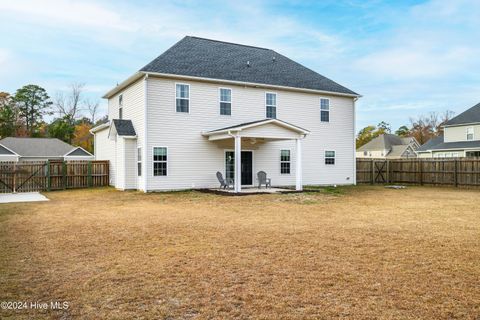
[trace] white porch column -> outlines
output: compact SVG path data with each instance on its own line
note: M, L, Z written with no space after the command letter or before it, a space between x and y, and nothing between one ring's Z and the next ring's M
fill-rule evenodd
M236 135L235 138L235 151L234 156L235 160L234 173L234 188L235 186L234 191L237 193L241 192L241 136Z
M302 156L301 139L297 137L296 142L296 190L298 191L302 191L303 189L302 174Z

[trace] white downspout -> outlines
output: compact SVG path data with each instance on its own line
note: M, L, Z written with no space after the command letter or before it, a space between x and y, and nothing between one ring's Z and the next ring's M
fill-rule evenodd
M147 122L148 116L148 81L147 83L148 78L148 74L146 74L144 78L144 100L145 98L144 105L144 122L143 145L143 149L142 170L143 190L145 193L148 191L147 186L147 180L148 182L147 175L148 175L147 168L147 163L148 159L147 156L148 154L147 149L148 145L147 141L148 135L148 120Z

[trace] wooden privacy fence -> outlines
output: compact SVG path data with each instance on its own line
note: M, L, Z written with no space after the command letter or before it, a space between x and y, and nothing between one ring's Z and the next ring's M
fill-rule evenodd
M393 160L379 159L357 159L357 183L393 183L418 184L464 186L480 186L480 158L447 158L423 159L417 158L415 159L397 159Z
M105 186L109 185L109 161L48 161L33 161L31 162L0 162L0 193L42 191L46 191L76 188L81 188Z

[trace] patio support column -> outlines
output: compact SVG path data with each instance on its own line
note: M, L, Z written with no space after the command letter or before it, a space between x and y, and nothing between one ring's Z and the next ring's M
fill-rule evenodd
M296 190L298 191L302 191L303 189L302 174L302 156L301 139L297 137L296 142Z
M241 192L241 136L237 135L236 135L234 139L235 139L235 149L234 158L235 162L234 171L234 191L237 193Z

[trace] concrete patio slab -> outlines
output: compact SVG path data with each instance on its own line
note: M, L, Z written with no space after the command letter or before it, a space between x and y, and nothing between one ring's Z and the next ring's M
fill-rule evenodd
M43 195L38 192L29 192L27 193L16 193L0 194L0 203L8 203L27 202L48 201L49 201L49 199Z

